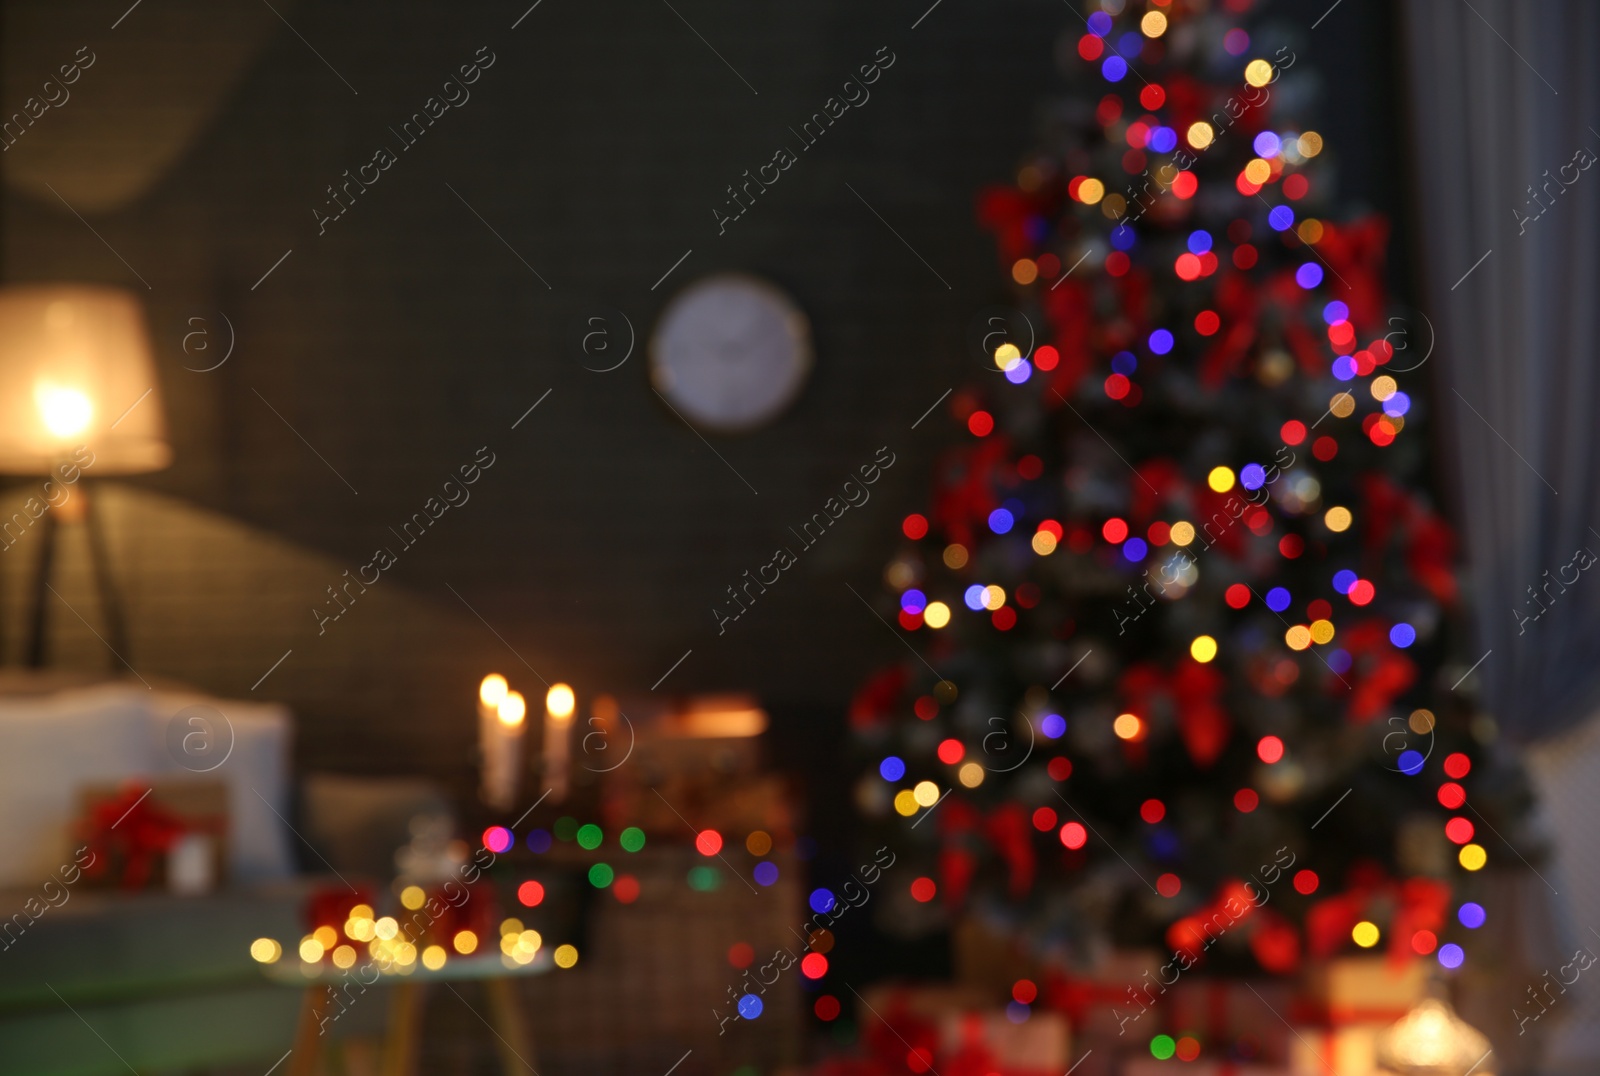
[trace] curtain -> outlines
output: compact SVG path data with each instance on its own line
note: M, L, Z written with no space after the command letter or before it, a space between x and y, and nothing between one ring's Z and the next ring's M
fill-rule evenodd
M1511 740L1526 744L1553 737L1600 710L1600 514L1596 511L1600 377L1600 145L1600 4L1592 0L1408 0L1403 9L1405 75L1409 99L1423 313L1438 337L1431 358L1434 395L1461 512L1477 647L1483 704ZM1417 317L1410 339L1425 344L1429 328Z

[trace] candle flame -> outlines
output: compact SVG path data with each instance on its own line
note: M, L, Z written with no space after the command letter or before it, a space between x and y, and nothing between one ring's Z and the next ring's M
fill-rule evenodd
M524 719L526 712L526 704L521 692L511 691L498 703L497 712L498 718L503 725L513 728L520 726Z
M571 718L575 708L575 695L571 687L563 683L557 683L551 687L547 693L546 702L546 709L550 716L559 720L565 720Z
M499 674L490 674L481 681L479 694L480 700L485 706L496 707L506 698L508 691L508 685L506 679Z

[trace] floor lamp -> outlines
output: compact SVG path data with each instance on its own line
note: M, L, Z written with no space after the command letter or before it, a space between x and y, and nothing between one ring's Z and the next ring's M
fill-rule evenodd
M33 530L39 531L29 622L28 665L42 668L45 660L50 582L60 525L83 521L109 645L122 661L128 660L128 643L121 603L112 577L103 529L88 485L106 477L159 470L170 464L171 454L149 338L139 300L123 289L90 285L54 284L0 287L0 473L35 478L38 482L20 508L0 521L0 543L7 551Z

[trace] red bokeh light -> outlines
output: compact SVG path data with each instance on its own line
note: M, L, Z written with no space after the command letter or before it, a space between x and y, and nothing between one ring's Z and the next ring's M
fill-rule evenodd
M708 829L699 832L695 839L695 845L700 854L708 857L718 855L723 845L723 840L720 834L714 830Z
M1453 779L1458 780L1467 776L1471 769L1471 760L1464 754L1457 752L1446 757L1443 766L1445 774Z
M1447 782L1440 786L1438 793L1438 799L1441 805L1452 810L1457 809L1463 805L1466 799L1465 792L1461 785L1453 782Z
M1033 812L1032 823L1037 831L1048 832L1055 828L1058 816L1056 811L1049 807L1039 807Z
M1257 743L1257 755L1264 763L1273 764L1281 760L1284 754L1284 744L1280 738L1272 735L1262 737Z
M906 537L913 540L918 540L924 537L928 531L928 520L920 514L913 513L905 517L902 524L902 530Z
M1313 870L1303 869L1295 874L1293 881L1294 889L1303 895L1308 895L1316 891L1320 883L1319 877Z
M828 961L825 955L818 952L812 952L803 957L801 961L801 972L807 978L815 980L825 975L828 969Z
M1140 808L1140 816L1147 823L1154 824L1159 822L1165 817L1166 811L1165 805L1158 799L1151 798L1144 801Z
M938 744L937 755L940 761L948 765L952 765L960 761L965 755L964 745L957 739L945 739Z
M540 882L529 880L520 884L517 891L517 896L520 903L528 907L533 907L538 905L544 900L545 890Z
M1068 822L1060 829L1060 839L1063 845L1070 849L1081 849L1087 841L1087 832L1084 826L1077 822Z
M1253 812L1259 804L1259 796L1253 789L1245 788L1237 791L1234 796L1234 806L1243 813Z
M994 429L994 419L987 411L977 410L972 413L967 422L969 431L974 435L980 437L986 436Z
M937 887L933 879L924 876L916 879L911 883L910 890L911 896L919 902L924 903L932 901L936 895Z
M1116 544L1120 544L1127 538L1129 531L1128 524L1121 518L1113 517L1105 522L1102 528L1102 535L1106 541Z

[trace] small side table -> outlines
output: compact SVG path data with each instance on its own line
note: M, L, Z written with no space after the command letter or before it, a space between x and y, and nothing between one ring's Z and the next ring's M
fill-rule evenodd
M544 948L530 964L520 965L496 953L452 957L439 970L430 970L418 962L405 969L380 974L370 987L387 986L391 990L381 1057L381 1076L416 1076L421 1023L428 984L483 981L490 1006L489 1015L478 1014L495 1034L504 1074L537 1071L533 1045L511 980L544 974L554 969L549 950ZM293 959L262 967L268 979L282 986L302 988L304 992L287 1076L316 1076L320 1065L323 1020L337 1003L332 994L349 982L345 972L326 963L307 965Z

